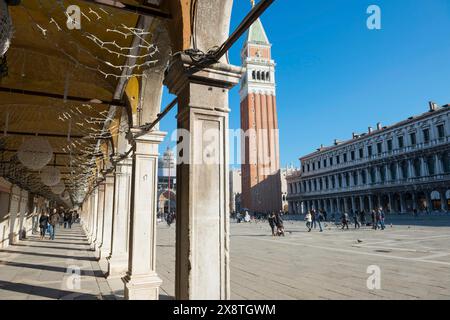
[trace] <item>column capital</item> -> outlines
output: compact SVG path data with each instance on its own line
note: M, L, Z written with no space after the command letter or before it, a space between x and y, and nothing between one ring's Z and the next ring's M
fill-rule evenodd
M239 81L242 75L242 68L224 63L213 63L205 67L200 65L193 60L192 57L184 53L179 53L173 57L165 76L164 83L169 89L169 92L178 95L188 83L193 82L205 85L230 89L239 83Z

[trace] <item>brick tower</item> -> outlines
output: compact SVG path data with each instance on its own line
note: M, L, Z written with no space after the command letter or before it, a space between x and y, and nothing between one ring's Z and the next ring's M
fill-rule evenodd
M249 29L241 54L242 64L246 71L241 81L240 96L241 128L245 135L241 138L242 156L242 185L241 208L247 208L253 211L265 213L272 211L278 211L282 209L279 152L279 135L276 105L275 82L275 62L271 58L271 45L259 18Z

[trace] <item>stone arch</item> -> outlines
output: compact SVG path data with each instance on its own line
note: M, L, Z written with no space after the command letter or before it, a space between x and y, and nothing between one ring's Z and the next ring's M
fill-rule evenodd
M439 191L433 190L430 194L431 204L432 208L430 208L434 211L438 211L441 210L441 196Z

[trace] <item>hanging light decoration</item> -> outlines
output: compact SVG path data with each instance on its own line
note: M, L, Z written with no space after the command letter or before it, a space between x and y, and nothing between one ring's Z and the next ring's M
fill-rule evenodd
M52 158L53 154L53 150L49 142L45 139L41 137L34 137L24 141L20 147L17 154L20 162L26 167L32 170L40 170L48 164Z
M61 180L59 183L54 186L51 187L51 191L55 194L59 195L63 193L65 189L65 185Z
M60 182L61 178L60 171L58 168L54 167L47 166L42 170L41 175L41 179L44 185L49 186L54 186L58 184Z
M7 51L10 45L13 31L12 22L9 13L7 4L5 0L0 0L0 57L3 57Z

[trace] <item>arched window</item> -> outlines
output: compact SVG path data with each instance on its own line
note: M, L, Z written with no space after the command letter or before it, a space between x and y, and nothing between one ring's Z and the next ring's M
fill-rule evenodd
M448 152L447 152L442 155L442 164L444 173L450 173L450 153Z
M366 172L364 169L361 173L362 180L362 184L366 184L367 183L367 179Z
M252 74L252 78L254 81L256 77L256 73L253 69Z
M381 182L385 182L386 179L385 168L382 166L379 167Z
M262 77L262 81L265 81L265 72L262 72L261 77Z
M350 177L348 173L345 173L345 178L346 186L349 187L350 183Z
M342 177L340 174L338 177L338 187L341 188L342 188Z
M391 180L396 180L397 178L396 166L393 162L390 166L390 170Z
M403 179L407 179L408 177L408 163L405 161L403 161L401 165L402 173L402 177Z
M353 172L353 181L355 186L357 186L359 183L358 179L358 175L357 172Z
M429 175L434 175L435 173L435 163L434 158L435 157L431 156L427 158L426 161L428 169Z
M414 170L415 174L416 177L420 177L421 175L421 164L419 159L415 159L413 163Z
M373 184L376 182L376 172L375 168L371 168L370 171L370 176L372 185Z
M261 76L260 71L257 71L257 80L261 80Z
M270 81L270 72L266 72L266 80L269 81Z
M321 191L323 188L323 183L322 179L319 180L319 185Z

